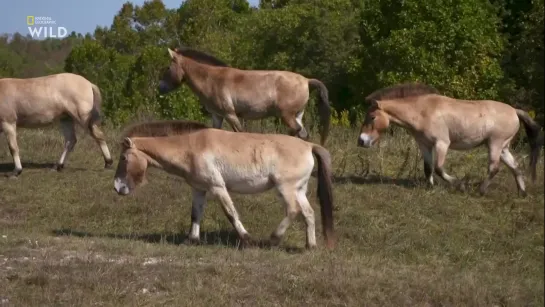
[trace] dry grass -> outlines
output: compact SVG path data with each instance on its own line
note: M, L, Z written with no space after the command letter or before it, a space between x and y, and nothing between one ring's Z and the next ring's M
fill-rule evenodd
M332 133L329 145L336 173L335 194L336 205L335 222L339 242L336 251L326 252L320 239L318 249L311 252L304 251L304 225L301 218L290 228L282 245L274 249L237 249L235 235L216 201L209 201L201 228L206 243L200 246L181 245L190 222L190 195L188 186L179 179L155 170L148 174L149 184L132 196L120 198L113 190L113 170L104 170L99 150L88 136L81 137L62 174L47 169L60 156L62 140L58 131L21 130L19 138L24 170L20 178L14 180L0 179L0 306L116 305L147 306L303 306L542 306L544 302L544 219L543 164L541 159L538 183L529 185L527 199L518 198L512 176L504 166L485 197L478 196L475 186L465 194L443 185L428 190L422 183L422 164L413 141L402 134L384 139L380 148L360 149L355 147L357 131L337 129ZM274 192L250 196L234 195L234 201L248 230L256 237L266 238L281 220L283 212ZM477 184L486 173L486 152L482 149L468 153L448 152L447 171ZM7 172L14 167L3 136L0 142L0 171ZM319 217L315 194L316 181L312 178L310 199ZM117 164L116 132L111 132L109 138ZM526 147L516 158L526 156Z

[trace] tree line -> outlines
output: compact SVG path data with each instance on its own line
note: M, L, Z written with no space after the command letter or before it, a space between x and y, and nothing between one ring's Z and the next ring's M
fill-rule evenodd
M336 123L342 125L358 124L365 109L364 97L375 89L411 80L426 83L437 88L444 94L463 99L496 99L532 112L543 126L544 115L543 68L544 0L314 0L261 0L258 7L251 7L246 0L186 0L177 9L167 9L160 0L152 0L140 6L127 2L121 7L109 27L97 27L93 34L72 33L65 39L35 40L18 33L0 36L0 77L30 77L65 71L83 75L101 88L104 101L103 114L113 125L125 123L136 116L204 120L208 117L196 98L186 86L171 94L161 97L157 92L158 79L169 61L167 47L187 46L208 52L234 67L245 69L289 70L322 80L329 90Z

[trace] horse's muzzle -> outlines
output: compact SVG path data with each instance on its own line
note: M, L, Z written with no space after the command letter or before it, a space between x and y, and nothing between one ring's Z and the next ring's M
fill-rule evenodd
M362 140L358 138L357 145L359 147L365 147L364 144L364 142Z
M163 95L164 94L168 93L170 91L170 87L165 82L161 80L159 83L158 90L159 94Z
M118 178L117 177L114 181L114 190L120 195L124 196L129 194L130 193L130 189L129 188L123 181Z
M114 188L114 189L117 193L118 195L125 196L129 194L129 189L126 187L124 187L120 189L119 190Z
M372 146L373 140L367 134L363 134L363 132L358 138L357 146L360 147L368 148Z

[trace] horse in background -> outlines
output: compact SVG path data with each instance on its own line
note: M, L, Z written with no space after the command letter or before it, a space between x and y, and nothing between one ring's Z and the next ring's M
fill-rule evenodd
M114 189L120 195L127 195L146 182L146 170L150 167L159 168L171 174L182 177L192 188L192 209L189 241L200 241L200 224L206 203L206 196L211 195L219 200L224 212L243 243L251 243L251 238L241 221L229 193L250 194L262 193L275 187L285 207L285 216L271 236L271 244L278 244L289 226L300 212L304 216L306 225L306 247L311 248L316 247L314 211L306 196L309 181L314 165L314 156L318 162L318 184L317 193L320 203L324 236L327 248L334 248L333 229L333 201L331 167L331 158L329 152L321 146L290 136L279 134L266 134L235 132L211 128L202 123L178 120L137 123L127 128L123 134L122 148L114 180Z
M488 148L489 158L488 175L480 187L481 196L485 194L491 181L499 170L500 160L509 167L514 175L519 192L523 197L527 195L523 174L509 148L522 123L528 136L530 147L530 166L532 181L536 181L536 170L543 139L540 135L541 127L524 111L513 107L505 103L491 100L469 100L457 99L442 95L434 88L424 84L404 83L376 91L365 98L370 105L358 138L358 146L367 148L376 143L382 132L393 123L407 130L415 138L424 160L424 173L429 183L433 185L433 172L450 184L459 183L458 179L447 174L443 168L448 149L460 150L469 150L485 144ZM432 155L435 154L435 162Z
M319 89L319 112L321 124L321 145L325 144L329 131L331 111L328 98L328 90L322 82L316 79L310 79L296 73L288 71L264 70L244 70L231 67L210 55L190 48L177 48L172 51L169 47L168 52L172 61L164 73L159 85L159 93L164 94L176 89L185 82L194 93L198 96L201 103L211 114L214 128L221 128L225 118L235 132L243 131L239 118L250 120L262 119L273 116L281 118L283 122L289 129L289 134L305 140L309 140L309 135L303 124L302 118L309 99L309 87L315 87Z
M55 121L59 121L64 138L64 150L55 166L58 171L63 169L67 155L72 152L77 141L75 129L76 122L82 127L93 137L100 147L105 163L105 168L111 167L113 163L104 135L98 126L100 119L100 109L102 100L99 88L82 76L70 73L62 73L39 77L23 79L17 78L0 78L0 133L5 133L15 167L9 178L15 178L21 174L22 168L16 134L16 128L37 128L49 125Z

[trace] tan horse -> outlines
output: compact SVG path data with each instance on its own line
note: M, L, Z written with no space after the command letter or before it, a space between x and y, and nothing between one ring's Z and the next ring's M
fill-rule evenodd
M64 149L56 166L56 170L62 170L68 153L72 151L77 141L75 131L75 122L85 128L100 146L105 162L105 167L110 167L113 163L110 153L102 132L99 128L101 97L99 88L81 76L69 73L62 73L29 79L7 78L0 79L0 133L5 132L15 167L10 177L15 178L22 172L22 168L16 136L16 128L36 128L46 126L56 121L60 121L61 126L65 141Z
M328 90L322 82L316 79L309 79L297 73L286 71L243 70L230 67L209 55L189 48L168 50L172 62L160 81L159 92L163 94L177 89L184 81L199 98L201 103L212 115L213 128L221 128L224 117L236 133L243 131L239 118L254 120L278 115L289 128L289 134L308 141L309 136L303 125L302 119L309 97L309 86L317 87L320 91L319 112L321 119L321 145L325 144L329 132L330 118L330 109L328 97Z
M200 223L208 194L219 200L227 217L244 243L249 243L250 237L240 220L229 193L252 194L261 193L275 187L284 203L286 215L271 236L272 244L278 244L293 219L302 211L307 228L307 248L316 247L314 212L306 196L308 182L314 166L313 154L318 160L318 195L320 202L324 236L328 248L333 248L334 244L333 231L331 161L329 152L322 147L287 135L273 134L240 133L211 128L203 124L189 121L160 121L136 124L126 130L122 144L122 150L114 180L114 188L119 195L126 195L145 182L145 175L148 167L155 167L183 178L192 188L192 210L189 240L197 242L200 238Z
M443 167L448 149L468 150L484 144L488 147L489 159L488 176L480 186L480 193L484 195L492 179L498 173L500 160L508 166L514 174L519 192L526 197L526 192L523 174L518 168L518 164L509 149L510 143L517 133L522 122L528 136L531 149L530 164L533 181L536 177L536 169L543 138L539 136L541 127L524 111L514 108L504 103L490 100L460 100L437 94L436 90L426 85L418 84L402 84L377 91L366 98L371 104L361 127L361 133L358 139L358 146L371 147L379 138L381 132L389 127L390 123L403 127L415 138L424 159L424 172L429 183L433 185L433 171L444 180L452 184L459 181L446 173ZM433 163L433 153L435 153L435 163Z

